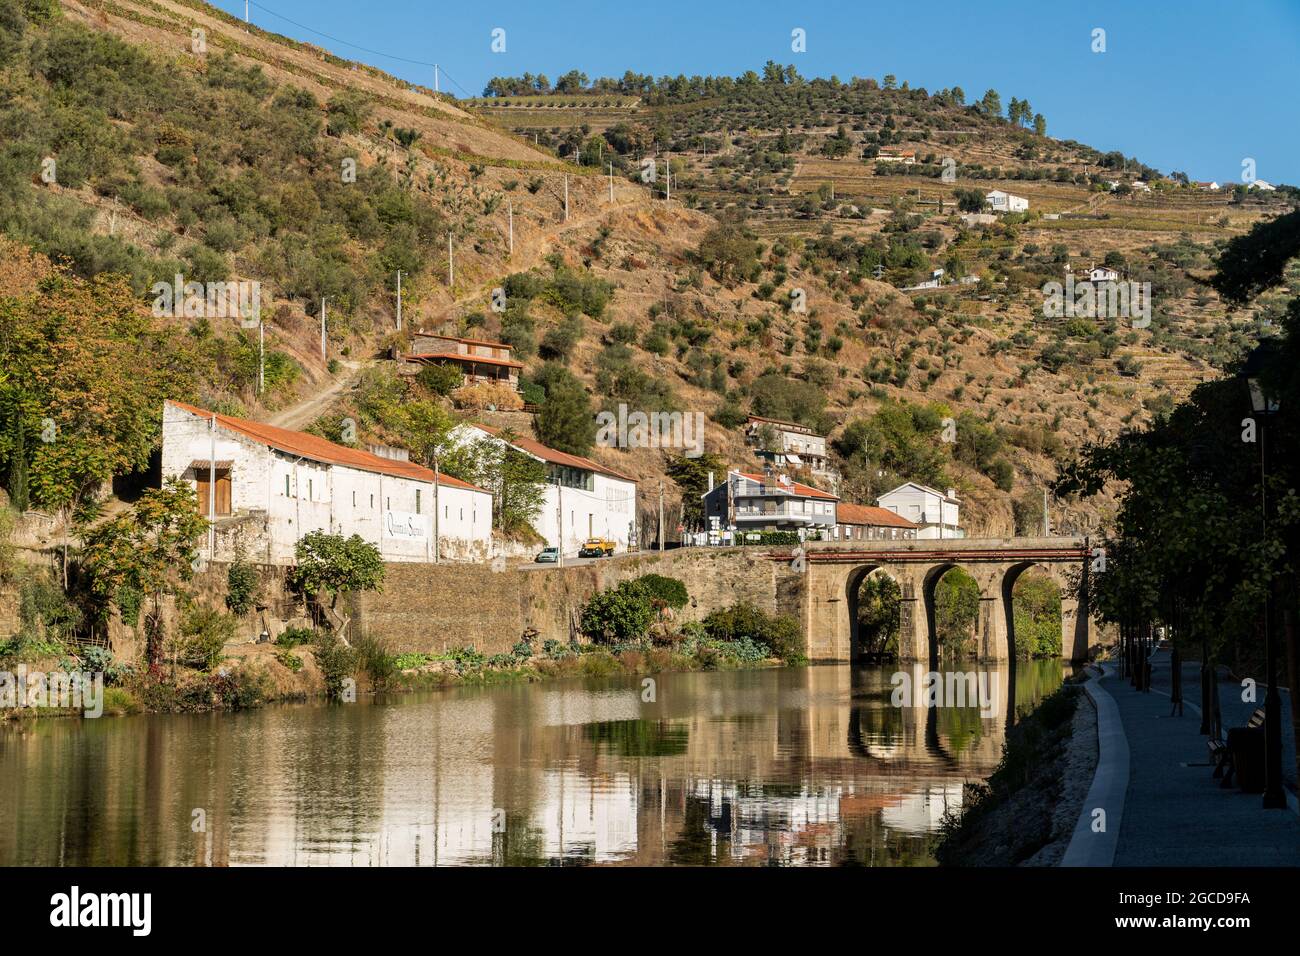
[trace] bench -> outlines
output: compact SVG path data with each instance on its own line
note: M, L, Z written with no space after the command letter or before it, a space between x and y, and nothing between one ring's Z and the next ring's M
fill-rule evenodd
M1231 787L1235 768L1233 749L1223 740L1212 737L1206 741L1210 756L1214 764L1213 778L1221 778L1221 787ZM1247 728L1252 729L1262 728L1265 722L1265 710L1257 707L1248 721Z

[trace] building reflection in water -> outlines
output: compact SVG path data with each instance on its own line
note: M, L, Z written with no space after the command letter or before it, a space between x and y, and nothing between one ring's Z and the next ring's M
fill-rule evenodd
M39 722L0 733L0 807L0 864L337 865L927 865L943 815L960 807L964 784L988 777L1000 758L1009 719L1060 683L1060 664L1042 661L984 670L984 682L994 697L958 707L892 706L892 668L825 667L656 675L656 701L642 703L640 681L576 682L459 689L353 705L276 707L245 714ZM206 827L195 833L194 810L203 809Z

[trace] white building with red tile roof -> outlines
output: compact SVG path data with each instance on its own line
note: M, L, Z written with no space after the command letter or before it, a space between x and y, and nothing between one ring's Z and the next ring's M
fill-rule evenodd
M435 557L434 531L437 527L437 557L441 560L487 560L491 545L492 497L488 491L443 474L434 485L434 471L409 461L403 451L383 448L381 454L337 444L317 436L215 413L177 401L164 403L162 457L162 478L177 477L192 484L198 495L200 512L213 517L218 530L215 559L230 560L240 546L249 560L283 565L295 561L295 545L307 532L318 531L349 536L356 534L377 546L385 561L431 562Z
M833 537L836 521L837 495L794 480L774 470L760 474L731 470L724 481L702 495L706 518L713 527L709 530L732 531L739 533L765 531L795 531L807 536L829 539Z
M587 458L560 451L530 438L512 435L506 440L501 429L481 424L464 424L451 431L451 441L459 443L485 439L502 442L546 466L547 482L542 510L533 521L533 527L549 546L559 547L565 555L576 554L586 539L596 537L614 541L617 551L637 546L636 507L637 480L632 477Z

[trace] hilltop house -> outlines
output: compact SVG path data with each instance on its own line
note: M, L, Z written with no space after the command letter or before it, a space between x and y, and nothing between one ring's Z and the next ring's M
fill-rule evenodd
M405 356L407 362L423 364L452 364L463 370L465 384L481 382L502 383L518 389L519 376L524 364L512 359L512 346L504 343L456 337L419 331L414 334L411 353Z
M637 546L636 509L637 480L587 458L559 451L530 438L513 436L506 440L501 429L481 424L463 424L452 430L451 439L456 444L485 439L502 443L542 463L546 467L547 481L541 512L533 519L533 527L549 546L560 547L563 554L576 553L587 538L600 537L615 541L617 549L626 550Z
M832 537L836 524L836 496L768 469L762 474L747 473L736 470L729 471L725 482L713 487L702 495L706 519L714 529L736 531L741 533L753 531L794 531L803 536Z
M999 190L993 190L986 195L986 200L991 209L996 213L1010 213L1027 211L1029 207L1029 202L1026 198L1018 196Z
M880 507L907 519L917 526L916 538L921 539L954 538L966 537L959 525L959 500L954 489L948 489L946 493L915 482L908 482L878 497L878 503Z
M898 162L908 165L913 165L916 161L916 154L914 150L904 150L900 148L886 146L881 148L875 160L879 162Z
M834 536L835 540L847 541L858 540L896 540L915 539L919 529L915 523L888 509L841 502L837 506L837 523Z
M434 472L411 462L403 450L382 448L367 451L336 444L320 437L215 413L175 401L164 403L161 471L163 478L179 477L195 488L201 513L212 516L217 529L214 559L230 561L241 547L250 559L279 565L295 561L295 545L307 532L318 531L349 536L356 534L377 546L385 561L432 562L435 509L439 559L487 559L491 540L492 496L483 489L444 475L434 484Z
M1197 181L1195 184L1198 188L1204 191L1219 191L1221 187L1217 181Z
M1090 268L1087 273L1089 280L1093 282L1111 282L1118 281L1120 277L1117 270L1107 267L1102 266Z
M746 425L746 442L755 448L755 455L762 461L779 469L787 465L798 467L806 466L815 474L832 478L824 436L816 435L811 427L799 424L749 414Z
M1269 192L1276 191L1276 187L1272 184L1261 179L1255 179L1249 186L1249 188Z

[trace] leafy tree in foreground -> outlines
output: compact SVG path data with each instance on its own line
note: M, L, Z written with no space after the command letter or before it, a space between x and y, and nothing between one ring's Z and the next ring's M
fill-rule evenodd
M314 600L315 609L322 612L327 610L337 619L336 633L346 646L346 631L352 616L338 612L339 598L366 591L381 591L384 577L384 567L379 550L355 533L349 538L320 531L313 531L304 536L295 547L297 565L290 576L293 585ZM328 609L322 604L321 595L330 597Z
M134 593L146 596L151 603L146 617L146 659L151 668L161 660L163 641L162 603L165 596L180 594L183 583L190 581L198 542L208 524L199 512L195 494L188 484L178 479L170 479L163 488L146 491L132 509L85 532L82 560L90 579L92 592L102 604L118 601L119 595Z

